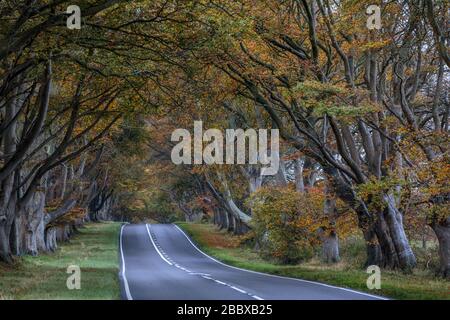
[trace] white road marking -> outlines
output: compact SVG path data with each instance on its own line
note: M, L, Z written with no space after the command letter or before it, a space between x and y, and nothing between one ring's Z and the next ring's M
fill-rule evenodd
M166 253L162 254L161 252L163 252L159 243L157 244L155 243L156 239L154 241L150 231L147 223L146 226L147 232L152 243L161 258L169 264L192 275L198 275L205 279L215 281L215 282L233 289L237 291L255 298L256 300L255 296L252 295L243 290L232 285L215 279L211 277L210 276L209 274L192 272L176 263L172 263L168 260L172 260ZM259 300L263 300L260 297Z
M195 274L193 273L189 270L181 266L177 265L176 266L176 267L184 271L189 273L190 274Z
M199 252L208 258L216 262L217 263L230 268L260 275L284 279L288 279L301 282L313 284L322 286L330 288L337 289L374 298L382 300L390 300L386 298L379 296L369 294L350 289L338 287L322 283L306 280L275 275L244 269L228 265L212 257L205 253L196 246L181 228L174 224L172 225L179 230L186 238L193 247Z
M160 256L167 264L172 265L174 265L169 261L167 260L159 250L155 244L150 232L148 225L147 223L146 226L146 227L148 235L155 249Z
M232 289L239 292L249 296L257 300L265 300L255 295L253 295L247 292L246 291L232 285L221 281L210 277L205 275L201 275L204 279L211 280L219 284L223 285Z
M168 260L171 260L166 253L162 254L160 250L161 249L160 245L155 243L151 234L148 224L146 224L147 233L150 239L153 246L159 255L164 261L170 265L177 267L177 268L186 272L192 275L199 275L205 279L214 281L219 284L226 286L235 290L241 293L246 294L258 300L264 300L256 296L252 295L241 289L234 286L218 280L211 278L209 274L192 272L189 270L177 264L173 264ZM125 265L125 261L123 251L123 243L122 236L125 225L122 225L120 233L120 249L122 261L122 274L124 283L126 298L129 300L133 300L125 273L126 268Z
M212 275L209 274L196 272L189 272L190 275L197 275L204 276L208 277Z
M131 295L127 279L125 273L126 269L125 265L125 261L123 251L123 245L122 236L125 225L122 225L120 233L120 248L122 263L122 275L124 283L125 291L126 296L127 300L133 300L132 295Z
M234 286L231 286L229 287L237 291L242 293L247 294L247 292L241 289Z
M223 285L225 285L227 284L219 280L213 280L216 282Z

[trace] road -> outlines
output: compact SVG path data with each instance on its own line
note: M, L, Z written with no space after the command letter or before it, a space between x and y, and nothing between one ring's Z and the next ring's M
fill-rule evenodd
M134 300L282 300L351 300L382 299L379 297L348 289L297 279L275 276L241 269L226 265L200 251L183 231L173 224L130 224L122 226L120 237L120 258L121 266L119 275L121 287L121 295L123 299Z

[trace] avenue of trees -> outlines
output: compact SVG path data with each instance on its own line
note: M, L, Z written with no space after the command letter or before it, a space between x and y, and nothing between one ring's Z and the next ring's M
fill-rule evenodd
M111 218L119 204L120 186L114 179L119 176L114 167L120 159L132 156L133 147L123 144L133 131L128 123L145 107L137 102L140 87L149 79L139 71L152 73L152 61L158 60L158 49L150 34L135 43L130 43L125 31L119 31L137 19L140 13L126 1L80 1L83 29L71 30L66 27L66 8L73 3L68 1L28 1L1 1L0 6L0 250L0 260L12 263L15 256L55 250L58 241L65 241L84 222ZM164 18L159 10L161 3L145 6L157 23L163 23ZM138 54L145 51L145 55L140 61ZM129 57L136 54L136 62Z
M176 219L177 214L190 221L205 219L234 233L251 235L257 250L286 264L306 260L318 246L325 263L339 262L339 242L351 234L364 238L368 265L411 271L417 263L412 240L433 238L437 242L441 276L450 277L449 98L448 2L435 0L364 1L302 0L270 1L261 0L135 1L106 0L78 1L82 14L82 30L69 30L66 26L68 0L0 2L0 259L11 263L13 256L55 250L57 241L64 241L83 223L90 220L151 218L162 223ZM190 130L198 119L205 128L280 129L280 168L275 176L262 176L260 165L174 165L171 161L171 134L176 127ZM368 30L366 8L373 4L381 6L381 29Z

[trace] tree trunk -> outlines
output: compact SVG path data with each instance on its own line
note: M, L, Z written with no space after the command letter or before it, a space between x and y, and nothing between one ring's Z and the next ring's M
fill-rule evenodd
M33 195L32 199L28 203L24 205L23 213L27 219L26 232L26 253L30 254L34 256L38 254L39 249L45 249L44 234L44 226L43 222L45 213L44 211L45 203L45 196L44 192L40 191L36 191Z
M228 215L226 211L220 208L219 210L221 217L221 229L228 229L228 224L229 226L228 219Z
M36 244L38 252L43 252L47 251L47 247L45 241L45 224L43 219L41 219L36 231Z
M379 241L376 233L377 229L376 220L367 207L366 203L359 199L353 189L342 177L335 167L322 165L323 170L328 174L330 185L337 196L350 206L356 211L358 220L358 225L362 232L365 240L366 250L367 255L365 265L366 266L374 265L383 266L383 258ZM306 158L307 161L310 158Z
M216 208L215 210L217 214L217 224L219 228L219 230L223 229L223 215L220 208Z
M385 218L389 231L395 250L396 256L398 260L400 268L404 270L410 270L416 266L416 259L414 254L410 246L403 226L402 215L395 205L395 199L391 194L383 196L387 206L384 211Z
M303 175L303 164L301 159L300 158L295 160L295 182L296 190L299 192L303 193L305 190L304 180Z
M278 153L277 152L276 157L277 157L275 161L279 160L279 168L275 176L275 180L278 186L287 186L288 182L286 176L286 169L284 161L280 158Z
M61 242L65 242L69 241L71 234L71 229L69 225L65 225L57 227L56 236L56 240Z
M16 169L18 165L18 161L12 161L11 159L16 151L17 137L16 131L17 129L17 121L16 114L18 111L18 104L23 94L21 92L23 86L21 85L16 87L13 95L5 105L4 115L2 112L2 117L5 116L1 124L8 123L8 125L0 137L0 146L2 142L3 144L2 156L6 156L3 160L2 172L10 163L9 169L0 180L0 260L8 263L12 263L12 255L10 243L10 235L11 229L14 219L14 210L15 202L14 196L15 194L14 189Z
M0 261L3 261L7 263L12 263L12 254L13 254L11 246L11 240L10 242L12 227L14 223L14 210L16 202L15 192L12 192L12 195L8 199L8 203L3 208L3 215L0 215Z
M10 245L9 240L9 231L7 225L6 219L2 220L4 221L0 221L0 260L7 263L12 263L12 257Z
M10 233L9 241L12 254L17 255L19 254L20 241L18 235L18 227L17 229L18 220L19 219L15 218L12 225Z
M234 219L234 215L230 212L227 211L227 219L228 217L227 221L228 221L227 227L227 231L232 232L234 229L235 220Z
M389 229L386 222L384 212L379 212L376 218L375 225L375 232L379 246L380 246L381 258L377 265L381 267L392 269L396 269L400 266L396 252L395 247L392 240Z
M56 228L54 227L50 227L45 230L45 240L46 250L52 252L53 252L57 249L56 232Z
M213 222L213 225L218 225L218 215L216 210L214 210L212 222Z
M238 235L242 233L240 233L241 231L241 224L240 220L234 217L233 230L233 234Z
M214 225L219 226L220 229L221 221L221 216L219 211L218 208L215 208L214 211L214 222L213 220Z
M378 242L376 234L373 227L368 227L367 229L363 229L363 233L366 244L366 260L365 265L366 269L369 266L373 265L382 266L383 262L382 261L383 259L381 251L381 247Z
M13 229L11 229L10 242L13 254L18 256L26 254L26 218L18 212L14 219Z
M396 207L394 197L385 194L384 199L386 207L377 213L370 216L374 218L366 218L359 216L359 218L366 221L360 221L366 241L367 245L368 260L366 265L376 265L387 268L394 269L401 268L402 270L409 271L416 266L416 261L415 256L410 246L403 227L402 218L401 214ZM376 240L373 236L376 235Z
M443 220L445 221L436 222L431 224L432 229L433 229L437 237L439 244L440 271L441 274L446 278L450 279L450 216Z
M355 209L358 214L359 226L363 232L364 237L366 242L367 256L366 266L373 265L386 268L395 269L400 268L406 271L411 270L416 264L416 260L408 241L403 226L401 214L395 206L394 198L387 195L383 198L387 206L382 210L377 211L379 212L370 213L367 206L361 202Z
M260 169L255 167L251 167L249 170L248 176L249 182L249 191L250 195L257 191L261 186L262 184L262 180L261 171Z
M64 198L66 190L67 184L68 168L66 164L62 164L62 178L60 196L61 200L64 200Z
M234 221L234 234L236 235L240 235L244 234L249 231L249 227L244 223L237 218L235 218Z
M322 260L326 263L335 263L339 261L340 260L339 251L339 244L338 237L335 231L331 231L325 230L322 232L325 233L321 236L322 240Z
M340 260L339 251L339 243L337 234L335 231L335 218L336 200L328 196L325 201L324 206L324 213L328 218L328 225L324 226L319 229L319 236L322 242L322 260L327 263L335 263Z

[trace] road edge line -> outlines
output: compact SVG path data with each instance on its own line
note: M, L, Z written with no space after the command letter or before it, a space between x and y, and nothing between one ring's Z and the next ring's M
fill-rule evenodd
M121 272L124 284L125 290L125 292L127 300L133 300L129 287L125 272L126 271L125 260L123 250L123 242L122 238L123 230L125 226L125 224L124 223L121 227L120 234L120 248L122 263L122 272Z
M323 283L307 280L296 278L289 277L270 274L251 270L241 268L229 265L222 262L212 257L204 252L200 249L192 242L190 238L180 227L175 224L171 224L175 227L181 232L195 249L210 259L224 266L235 269L251 273L258 274L266 276L293 280L302 282L307 283L319 285L327 287L341 290L358 294L374 298L381 300L390 300L388 298L357 291L356 290L340 287L335 286Z

